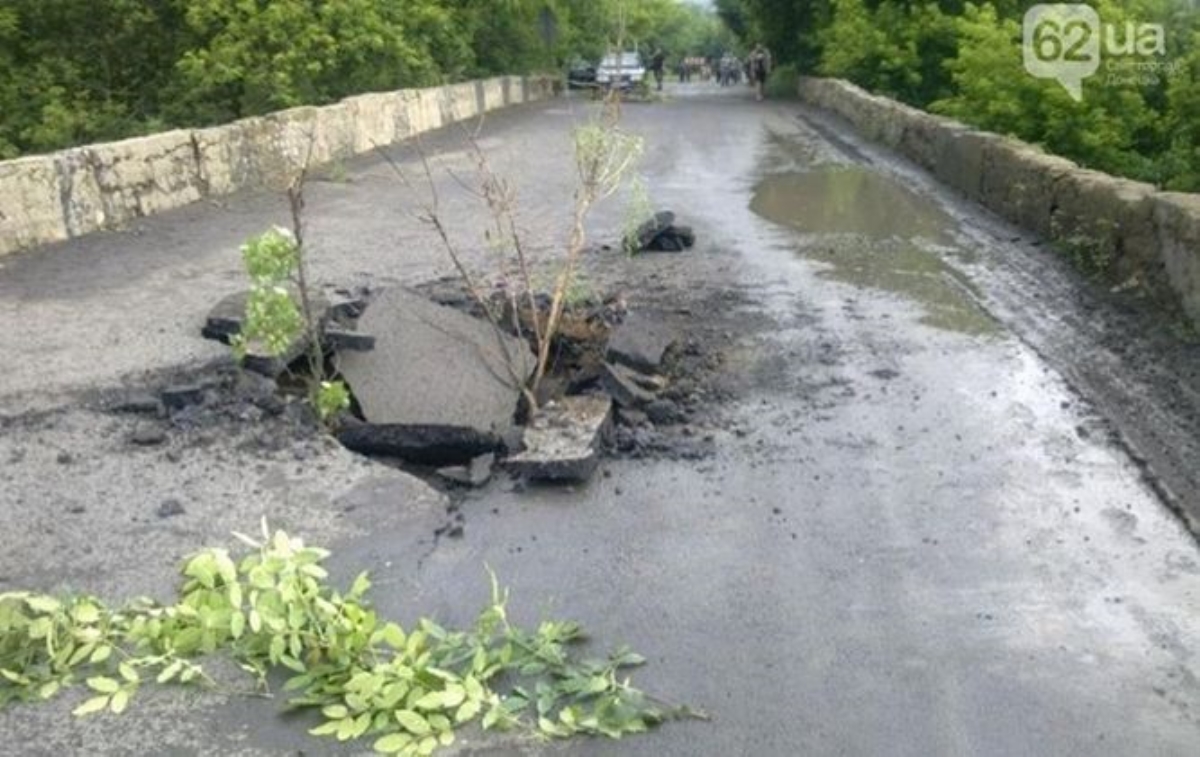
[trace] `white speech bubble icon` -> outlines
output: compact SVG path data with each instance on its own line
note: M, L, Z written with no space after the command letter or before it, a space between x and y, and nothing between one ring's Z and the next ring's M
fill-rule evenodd
M1102 31L1099 16L1090 5L1073 4L1041 4L1031 7L1025 14L1023 24L1023 57L1025 69L1034 77L1056 79L1076 101L1082 100L1082 80L1096 73L1100 65L1101 48L1100 43Z

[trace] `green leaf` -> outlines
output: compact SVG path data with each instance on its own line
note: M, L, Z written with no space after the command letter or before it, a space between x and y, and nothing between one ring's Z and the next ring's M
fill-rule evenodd
M353 726L349 732L349 738L353 739L361 737L370 727L372 718L370 712L362 712L353 722Z
M426 694L413 703L412 708L418 710L438 710L443 709L443 692L439 691L435 691Z
M618 655L614 661L619 667L631 667L644 665L646 662L646 658L639 654L631 652L624 652Z
M48 614L52 614L61 609L61 603L53 598L42 595L29 596L25 601L29 608L39 613Z
M395 650L404 650L406 643L406 637L401 627L394 623L389 623L384 626L381 632L382 641Z
M51 619L46 617L40 617L28 626L28 634L31 639L44 639L50 636L54 628L54 625Z
M177 675L178 675L183 666L183 662L179 660L175 660L162 670L156 678L156 683L163 684L168 682Z
M343 705L330 705L322 709L322 715L328 719L340 720L346 718L349 714L348 709Z
M261 589L272 589L275 585L275 577L261 566L258 566L250 570L248 577L250 584L255 587Z
M193 558L184 569L184 575L194 579L206 588L214 588L217 576L214 555L210 552L203 552Z
M77 666L90 656L95 655L98 650L93 644L84 644L73 651L67 663L68 666L73 667Z
M128 705L130 696L128 690L122 689L112 695L109 708L114 714L120 714L124 712Z
M233 639L240 639L245 630L246 620L245 614L239 610L235 610L230 617L230 633Z
M378 702L378 706L384 708L393 708L400 703L408 692L409 688L408 684L403 682L398 682L386 685Z
M360 598L370 589L371 583L367 572L361 572L355 579L349 591L349 596L353 598Z
M83 624L93 624L99 621L100 615L98 608L91 604L80 604L73 609L72 613L76 621Z
M396 710L395 715L396 719L402 727L412 734L419 737L424 736L430 733L431 729L426 719L417 713L411 710Z
M610 688L610 679L605 676L594 676L589 681L582 693L589 694L598 694Z
M309 730L309 734L316 736L334 735L340 730L344 721L340 720L331 720Z
M481 709L482 703L476 699L472 699L465 702L460 706L455 714L455 723L461 724L471 720L477 716Z
M86 682L89 688L101 693L108 694L112 694L119 690L120 686L116 680L106 677L89 677Z
M456 684L451 684L441 691L431 692L420 698L414 705L414 709L425 710L437 710L456 708L465 700L466 694L464 687Z
M423 648L426 640L426 634L421 631L415 631L407 637L404 651L407 656L415 658Z
M328 577L327 571L319 566L314 564L301 566L301 572L306 575L319 579L323 579Z
M61 685L59 681L48 681L38 688L38 696L43 700L47 700L51 698L60 691Z
M215 570L224 583L229 584L234 584L237 579L237 574L236 567L226 550L221 549L213 551L213 559Z
M387 735L374 742L373 749L377 752L385 754L394 754L400 752L412 742L412 736L407 733L400 732Z
M0 670L0 676L10 681L19 685L27 685L31 683L29 678L7 669Z
M131 683L136 683L140 681L140 677L137 671L132 666L125 662L122 662L118 667L118 671L122 678Z
M280 657L280 663L286 667L298 673L305 673L307 669L304 663L294 657L285 654Z
M477 674L482 674L487 667L488 661L488 654L483 646L477 648L474 654L472 664L472 671Z
M110 696L97 696L89 699L84 702L75 709L72 714L76 716L82 716L98 712L105 709L109 706Z
M477 679L473 676L468 676L464 681L464 685L468 698L474 700L479 700L484 698L485 694L483 687Z
M555 737L564 737L569 735L569 731L564 727L543 716L538 718L538 727L541 732L547 735Z

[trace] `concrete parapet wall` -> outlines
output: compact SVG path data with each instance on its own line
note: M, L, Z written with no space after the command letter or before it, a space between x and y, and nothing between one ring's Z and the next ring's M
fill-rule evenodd
M358 95L328 106L296 108L209 128L173 131L115 142L69 149L57 153L0 162L0 255L111 228L205 198L263 186L278 188L303 165L320 166L505 107L549 98L556 94L557 82L548 78L509 76L430 88Z
M897 151L965 195L1019 226L1067 246L1084 248L1096 259L1109 262L1113 273L1125 280L1136 279L1150 294L1181 307L1194 323L1200 324L1200 195L1163 192L1150 185L1090 170L1015 139L972 129L964 125L867 92L847 81L802 77L798 91L803 100L848 120L862 135Z

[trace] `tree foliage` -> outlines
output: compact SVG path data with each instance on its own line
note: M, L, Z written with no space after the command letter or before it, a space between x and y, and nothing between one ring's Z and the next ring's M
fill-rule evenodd
M956 0L718 0L720 17L747 41L760 40L771 46L779 63L798 62L802 71L846 78L870 90L939 112L985 129L1013 135L1091 167L1186 191L1200 191L1200 20L1192 5L1180 0L1097 0L1091 2L1104 24L1114 26L1118 40L1124 37L1126 23L1161 23L1167 31L1167 52L1150 67L1129 67L1145 60L1106 51L1100 71L1084 81L1084 100L1077 103L1055 80L1034 78L1024 70L1022 51L1022 19L1029 4L1008 0L975 3Z
M309 103L326 103L355 92L390 89L403 81L417 86L436 83L441 73L432 46L455 46L456 39L437 39L437 31L449 24L450 13L436 5L405 0L383 3L366 0L273 0L263 6L232 0L192 0L186 4L182 49L175 63L171 91L176 94L168 111L176 122L194 118L214 122ZM466 47L458 41L460 55Z
M425 86L480 76L560 70L573 56L595 59L618 37L646 52L658 45L672 55L719 53L733 41L714 13L677 0L5 0L0 6L0 159L179 126L207 125L303 104L324 104L355 93Z

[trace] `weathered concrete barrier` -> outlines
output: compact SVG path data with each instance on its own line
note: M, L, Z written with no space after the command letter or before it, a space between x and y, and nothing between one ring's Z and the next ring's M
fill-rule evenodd
M546 99L555 93L555 79L510 76L430 88L358 95L324 107L300 107L209 128L172 131L139 138L75 148L51 154L0 162L0 256L14 251L68 239L214 196L284 182L304 165L319 166L511 105Z
M901 153L944 182L1010 221L1048 239L1086 250L1091 257L1109 263L1113 272L1123 280L1135 279L1154 296L1181 307L1194 323L1200 324L1200 195L1159 191L1150 185L1090 170L1015 139L976 130L947 118L932 115L884 97L875 96L846 81L803 77L798 88L801 99L845 118L863 135Z

